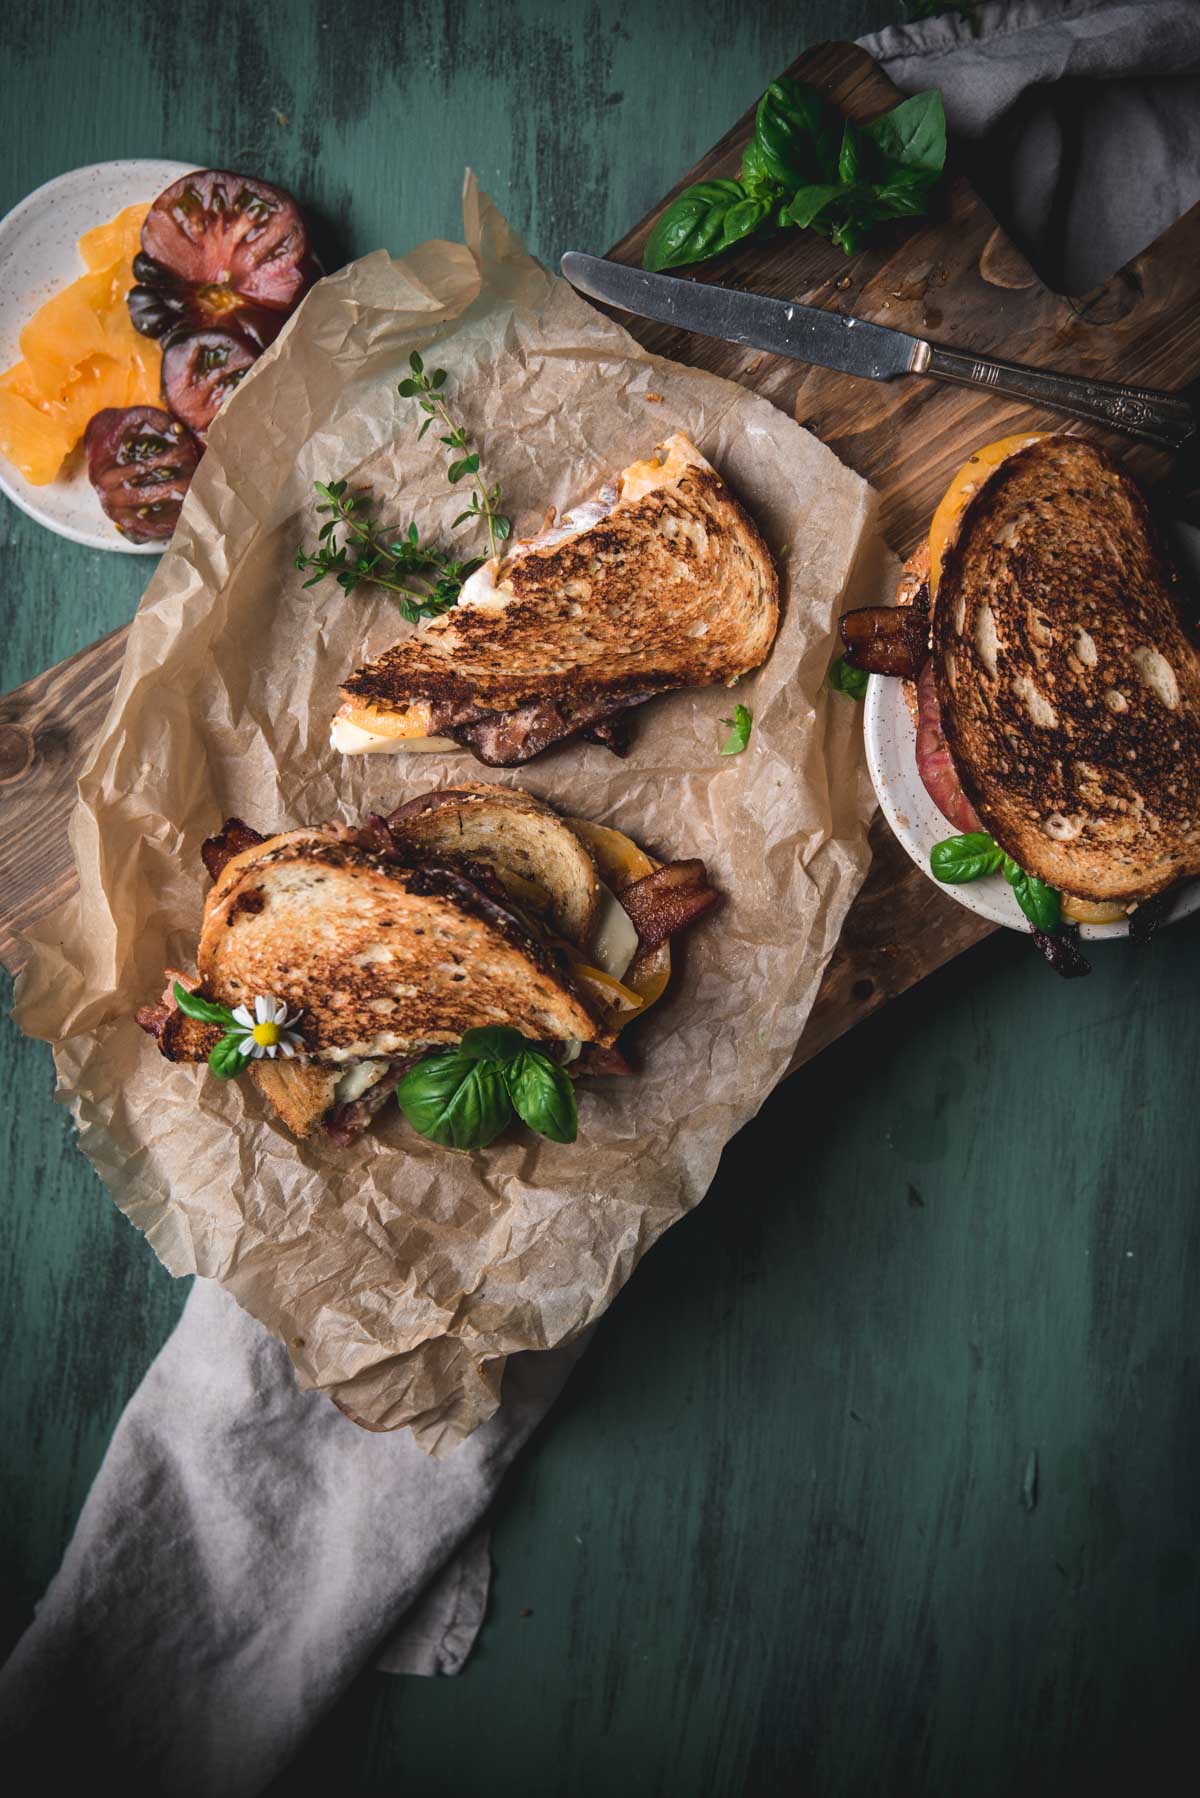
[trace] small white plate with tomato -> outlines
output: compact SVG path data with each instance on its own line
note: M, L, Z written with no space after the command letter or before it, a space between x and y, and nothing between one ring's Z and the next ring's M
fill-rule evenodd
M213 416L319 275L301 210L285 191L252 177L167 160L121 160L74 169L42 185L0 222L0 490L37 522L78 544L128 553L160 553L169 538Z

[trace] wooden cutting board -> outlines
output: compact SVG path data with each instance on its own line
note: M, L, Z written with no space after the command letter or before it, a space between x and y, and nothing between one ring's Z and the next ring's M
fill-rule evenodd
M746 244L700 268L696 277L816 304L961 346L1078 373L1179 390L1200 376L1200 309L1195 305L1196 269L1200 264L1200 206L1092 295L1066 299L1045 289L961 174L952 171L930 221L896 228L876 246L850 259L813 234L782 232L773 241ZM1061 425L1052 415L976 392L910 379L884 384L857 380L623 316L636 338L659 354L736 379L790 412L878 489L886 537L902 555L917 542L953 472L980 443L1008 433ZM0 700L0 958L15 971L27 953L18 933L70 896L75 878L66 834L77 774L108 707L124 650L121 629ZM940 892L909 860L881 819L875 820L872 870L845 926L796 1056L798 1066L876 1008L990 933L991 927ZM806 52L787 72L823 90L848 116L867 119L895 103L899 95L866 54L851 45L831 44ZM679 184L735 174L754 119L750 111ZM1170 472L1164 454L1097 431L1140 480L1157 486ZM678 187L610 253L636 263L651 227Z

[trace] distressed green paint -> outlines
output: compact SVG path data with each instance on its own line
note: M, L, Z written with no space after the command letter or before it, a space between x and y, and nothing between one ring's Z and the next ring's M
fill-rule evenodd
M1200 932L1193 923L1143 953L1104 952L1092 981L1060 988L1014 937L989 944L861 1030L787 1087L730 1150L711 1198L655 1251L603 1326L564 1403L507 1489L499 1510L496 1599L475 1660L453 1683L363 1679L277 1789L468 1794L866 1794L1063 1792L1076 1778L1165 1790L1155 1770L1197 1674L1196 1146ZM71 0L6 19L0 207L67 166L122 155L171 155L252 167L294 186L319 215L329 260L457 231L461 168L468 161L542 256L613 241L808 41L867 30L895 9L880 3L614 9L577 5L120 5ZM174 1320L183 1296L89 1175L52 1100L48 1055L0 1030L5 1204L1 1213L3 1647L22 1626L57 1561L119 1409ZM3 505L0 688L7 689L130 616L147 564L61 544ZM1022 1502L1032 1450L1039 1457L1036 1506Z

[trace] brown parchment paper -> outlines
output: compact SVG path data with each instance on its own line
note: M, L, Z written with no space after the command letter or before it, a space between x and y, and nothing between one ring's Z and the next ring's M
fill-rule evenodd
M875 598L884 572L869 488L790 418L735 384L654 358L533 261L468 177L464 245L432 241L396 262L380 251L322 281L216 422L176 534L135 616L116 697L81 781L72 830L80 897L38 928L16 1013L24 1030L50 1040L83 1147L118 1203L173 1273L213 1276L288 1346L299 1375L371 1429L408 1426L433 1453L454 1445L496 1409L506 1355L567 1340L605 1310L647 1247L704 1195L726 1141L756 1112L785 1069L868 858L864 827L871 808L856 706L823 687L839 609ZM564 1148L525 1134L469 1157L423 1143L390 1105L369 1136L345 1151L322 1139L299 1145L269 1119L254 1086L164 1063L131 1014L161 992L164 965L192 966L205 882L197 847L232 812L267 832L380 810L481 768L464 755L338 757L326 740L341 677L407 630L386 595L364 588L347 600L331 581L306 592L291 559L317 533L312 481L347 475L376 494L383 512L446 536L463 499L446 484L441 446L415 440L420 413L395 391L412 348L448 370L447 394L468 425L521 533L537 527L548 504L566 508L676 428L688 433L755 515L783 571L784 621L770 661L736 691L755 714L749 750L736 758L718 754L734 697L721 688L660 699L636 716L633 754L621 762L598 747L567 748L496 779L522 784L571 811L617 824L661 857L702 855L726 902L679 953L673 989L635 1034L639 1076L581 1088L579 1144Z

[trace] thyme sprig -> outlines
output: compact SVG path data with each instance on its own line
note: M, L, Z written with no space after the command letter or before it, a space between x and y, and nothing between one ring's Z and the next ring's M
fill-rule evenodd
M325 517L316 551L296 550L295 565L300 572L312 572L305 589L332 575L348 596L362 583L372 583L400 596L400 612L410 622L437 616L456 604L463 582L480 564L481 558L458 561L421 542L416 523L394 531L371 520L367 495L350 493L348 480L313 484L322 502L316 510ZM345 534L339 543L338 530Z
M465 580L482 564L483 557L460 559L422 541L416 524L391 528L371 518L369 496L350 492L348 480L313 484L320 501L316 511L324 517L315 551L299 546L293 562L298 571L310 574L306 589L331 576L348 595L367 582L399 595L400 612L410 623L440 615L456 603ZM452 486L469 476L472 488L471 505L452 522L455 529L469 519L482 520L488 532L489 554L497 558L511 533L511 520L500 511L501 489L480 479L480 455L471 445L464 427L452 418L441 395L447 372L441 368L426 374L421 357L414 351L410 357L411 374L398 385L402 397L417 397L426 416L418 440L437 422L445 427L441 440L453 454L446 473Z
M489 487L480 477L480 454L473 447L463 426L454 421L440 393L447 376L444 368L425 373L422 357L415 351L409 356L411 375L399 383L399 393L405 397L417 397L426 418L418 434L418 442L435 423L441 423L445 429L440 441L453 453L447 471L448 481L453 485L470 476L472 491L471 505L452 522L455 530L468 519L483 519L488 532L489 554L493 559L504 552L499 548L511 535L511 520L500 511L501 493L498 483Z

